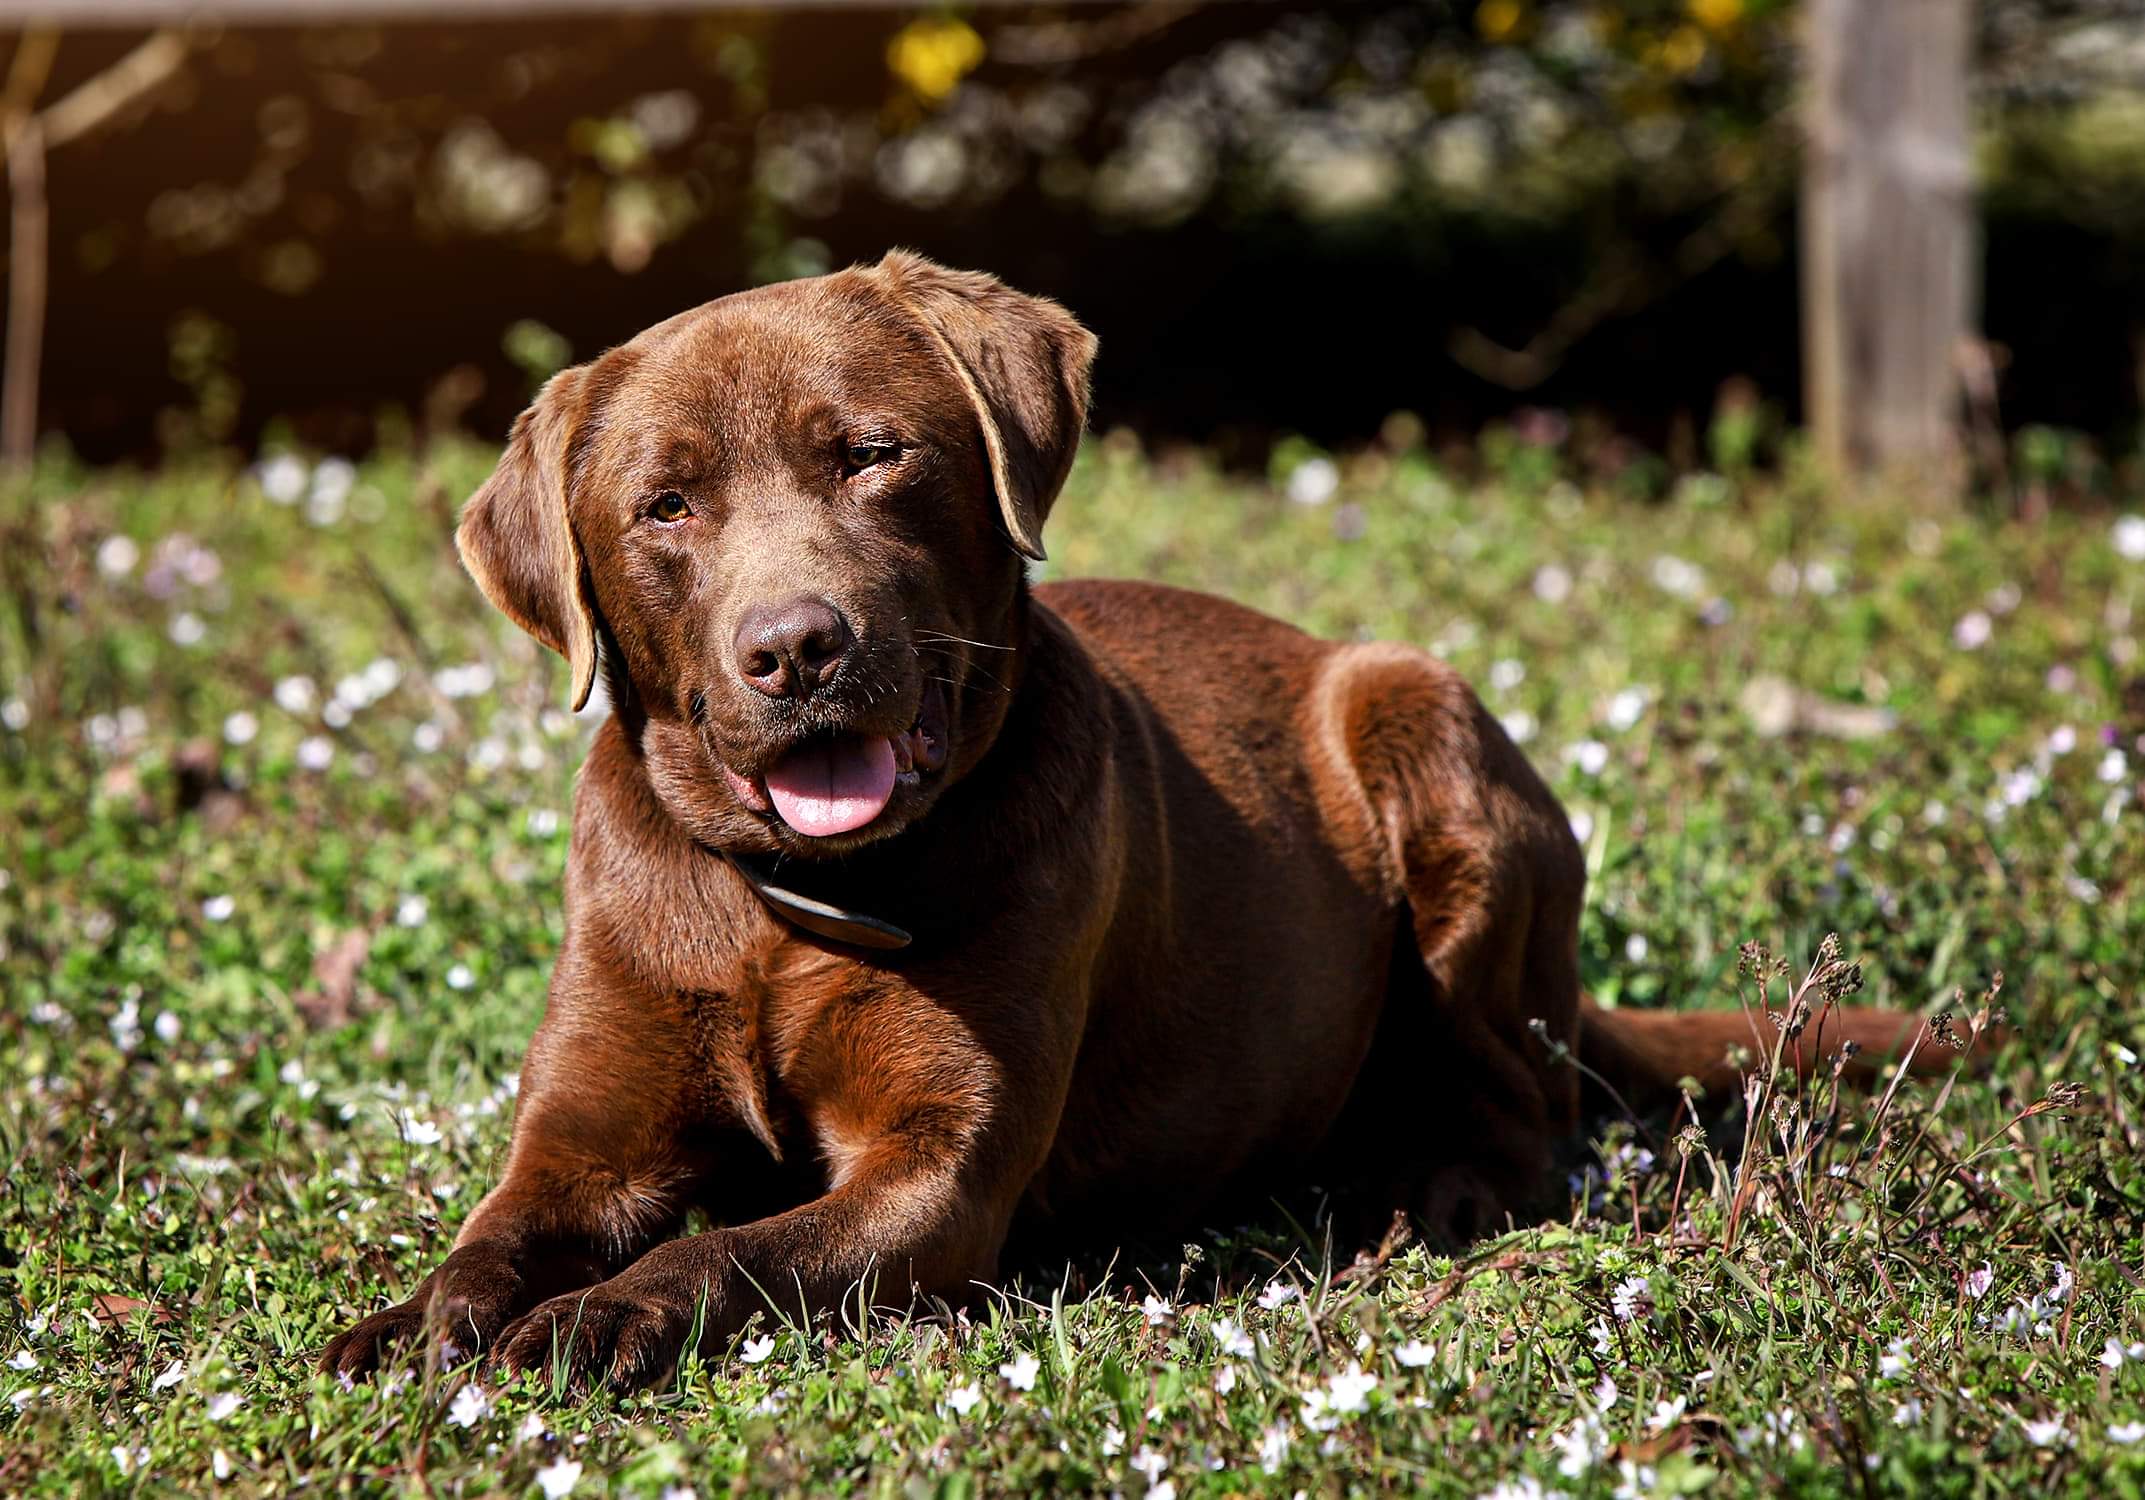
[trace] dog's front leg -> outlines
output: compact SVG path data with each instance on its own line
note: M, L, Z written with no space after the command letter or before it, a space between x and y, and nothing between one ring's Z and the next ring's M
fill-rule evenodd
M511 1369L562 1369L572 1384L631 1388L657 1379L676 1362L696 1330L704 1352L721 1348L756 1310L817 1313L840 1304L860 1282L879 1304L908 1305L914 1290L956 1296L992 1277L1016 1204L1050 1150L1077 1046L1079 1010L1068 993L1015 1006L998 997L1015 986L984 973L957 995L891 985L846 997L794 1026L801 1043L788 1055L783 1081L818 1140L830 1183L823 1195L777 1215L659 1245L605 1283L543 1302L506 1331L499 1344L499 1361Z
M873 1302L906 1305L915 1292L956 1294L994 1274L1008 1214L978 1200L954 1171L893 1169L845 1183L821 1198L776 1216L659 1245L607 1282L542 1303L505 1331L498 1359L509 1370L557 1371L575 1389L600 1384L627 1391L660 1378L674 1366L696 1334L702 1351L718 1349L758 1310L784 1316L832 1309L861 1286Z
M723 1137L720 1120L709 1120L683 1003L584 964L570 942L555 974L551 1005L527 1056L506 1174L467 1219L449 1256L402 1301L362 1319L330 1343L318 1361L324 1371L347 1378L370 1374L399 1347L434 1339L469 1353L492 1350L505 1325L544 1298L601 1281L681 1223L687 1206L715 1164L708 1153Z

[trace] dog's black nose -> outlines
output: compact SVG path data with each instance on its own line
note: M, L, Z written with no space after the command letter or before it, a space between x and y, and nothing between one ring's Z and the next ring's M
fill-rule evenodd
M734 659L739 676L752 688L772 698L806 698L835 671L855 640L844 616L825 599L801 596L750 610L741 620L734 639Z

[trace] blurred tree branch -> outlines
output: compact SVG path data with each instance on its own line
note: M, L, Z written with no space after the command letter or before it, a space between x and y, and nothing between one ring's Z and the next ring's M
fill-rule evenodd
M16 50L0 105L0 142L4 142L9 182L8 332L0 378L0 468L19 471L30 463L35 445L48 271L47 151L99 128L170 78L185 61L189 47L185 34L175 29L162 30L40 112L35 107L59 48L60 33L45 26L25 34Z

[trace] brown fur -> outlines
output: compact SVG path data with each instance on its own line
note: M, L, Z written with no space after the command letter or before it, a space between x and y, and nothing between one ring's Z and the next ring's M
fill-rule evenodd
M527 1061L509 1161L443 1264L406 1302L365 1319L327 1348L325 1367L358 1374L436 1316L450 1339L527 1367L563 1346L575 1379L643 1383L675 1362L696 1317L714 1347L772 1296L828 1308L862 1280L895 1303L992 1279L1015 1229L1111 1236L1189 1223L1232 1189L1261 1189L1329 1154L1450 1235L1480 1230L1527 1205L1578 1112L1577 1083L1529 1022L1633 1088L1694 1073L1717 1083L1742 1017L1644 1016L1583 1006L1575 958L1584 869L1562 808L1466 685L1436 659L1399 645L1326 643L1220 599L1135 583L1026 584L1023 573L1083 427L1093 339L1058 306L898 253L877 266L729 297L673 319L549 384L465 514L459 540L477 582L512 619L568 658L577 699L601 660L616 711L595 737L576 795L564 947ZM902 734L937 690L945 714L946 763L904 779L884 815L857 833L810 841L736 792L807 733ZM738 682L731 642L744 612L799 589L833 602L854 629L855 651L811 700L772 698ZM810 937L776 917L719 851L780 859L785 884L912 930L913 947L877 954ZM1867 1012L1847 1023L1867 1045L1890 1052L1911 1021ZM859 442L898 444L899 459L852 472L840 455ZM690 520L658 526L649 504L667 491L691 502ZM725 1227L670 1239L694 1207Z

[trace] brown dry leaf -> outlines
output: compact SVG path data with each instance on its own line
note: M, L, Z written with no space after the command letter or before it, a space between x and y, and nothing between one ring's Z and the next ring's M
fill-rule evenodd
M363 928L345 932L315 952L312 969L316 988L296 994L293 1002L313 1030L332 1030L348 1024L356 1015L358 994L357 976L369 951L373 933Z
M138 1310L149 1309L154 1323L169 1323L176 1317L171 1311L137 1298L115 1293L102 1293L92 1298L92 1315L99 1323L114 1324L126 1321Z

